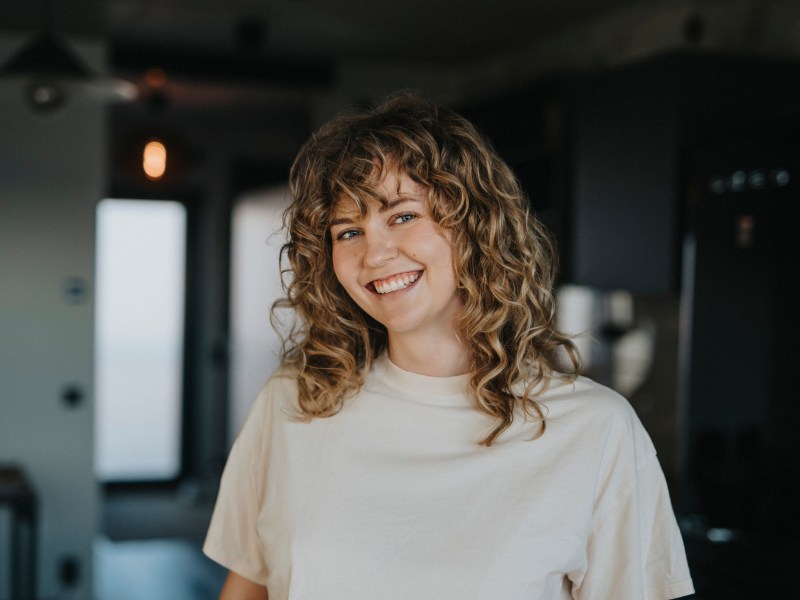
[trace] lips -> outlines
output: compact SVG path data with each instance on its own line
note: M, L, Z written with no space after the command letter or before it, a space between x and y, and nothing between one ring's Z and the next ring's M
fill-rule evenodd
M423 271L412 271L394 275L388 278L373 280L369 285L374 291L380 295L384 295L407 288L417 281L421 275Z

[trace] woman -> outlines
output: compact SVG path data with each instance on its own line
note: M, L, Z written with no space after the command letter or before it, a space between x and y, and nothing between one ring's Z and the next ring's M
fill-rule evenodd
M230 570L222 599L307 599L483 599L502 600L584 598L643 600L676 598L693 592L680 535L652 443L627 402L615 393L578 375L578 359L572 343L555 328L552 289L556 262L550 238L528 210L516 177L466 119L406 94L368 113L337 118L317 132L302 148L289 174L293 203L287 212L289 280L282 306L299 316L283 350L283 366L262 391L231 451L204 551Z

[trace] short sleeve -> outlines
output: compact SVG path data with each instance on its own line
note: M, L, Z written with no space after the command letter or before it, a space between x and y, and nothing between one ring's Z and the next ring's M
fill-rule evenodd
M231 450L222 475L219 493L203 548L203 553L229 570L264 586L267 574L263 548L256 527L263 500L267 460L267 445L264 441L268 435L269 422L266 391L262 391L252 408Z
M591 530L587 545L586 569L574 583L573 594L575 599L664 600L682 597L694 593L682 539L673 511L664 475L649 437L631 408L630 413L617 419L610 429L599 476Z

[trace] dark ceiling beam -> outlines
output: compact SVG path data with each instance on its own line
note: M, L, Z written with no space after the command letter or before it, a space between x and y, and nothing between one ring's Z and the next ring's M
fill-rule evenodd
M280 59L246 54L220 54L201 49L193 49L164 44L160 45L123 42L111 42L108 54L108 62L110 71L121 76L141 75L150 69L158 68L164 71L168 77L226 85L269 86L282 86L310 91L322 91L330 89L335 84L335 67L330 63Z

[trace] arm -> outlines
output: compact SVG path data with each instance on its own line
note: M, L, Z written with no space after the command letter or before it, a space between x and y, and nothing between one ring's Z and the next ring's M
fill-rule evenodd
M268 600L268 593L266 587L256 583L231 571L230 570L220 594L219 600Z

